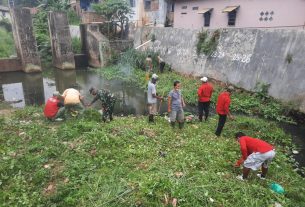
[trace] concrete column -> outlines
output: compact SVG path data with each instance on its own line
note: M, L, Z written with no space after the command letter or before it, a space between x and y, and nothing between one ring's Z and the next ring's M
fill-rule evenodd
M60 12L49 12L48 17L49 30L52 50L53 64L56 67L60 69L75 69L74 52L73 54L72 47L72 41L69 26L67 17L66 13Z
M97 68L102 67L106 65L107 64L107 60L110 55L110 47L109 40L101 33L99 28L103 24L101 23L90 23L88 24L82 24L80 27L81 38L82 44L82 49L83 53L87 55L89 66ZM103 57L103 60L101 60L101 57ZM102 52L102 54L99 53Z
M34 34L31 14L29 9L21 9L15 8L11 10L12 23L12 27L14 39L18 57L21 59L22 66L22 70L27 73L34 72L41 72L41 64L39 55L37 49L37 45L36 40Z

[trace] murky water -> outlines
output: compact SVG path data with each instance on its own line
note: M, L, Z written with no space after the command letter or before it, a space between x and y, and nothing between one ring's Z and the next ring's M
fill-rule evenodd
M53 91L58 91L61 93L72 85L79 85L81 94L85 97L85 102L89 103L93 98L88 91L91 86L98 88L102 88L110 90L118 99L115 106L114 113L118 115L125 115L129 114L140 115L147 113L146 100L146 96L145 91L131 85L127 84L120 80L111 80L111 81L101 78L95 71L89 70L68 70L50 69L42 73L28 74L21 72L0 73L0 100L9 103L12 107L21 108L27 105L41 105L45 103L48 98L52 96ZM296 158L300 165L305 167L305 128L289 125L282 126L286 132L291 134L294 142L300 148L299 153ZM166 111L167 107L164 101L160 110L161 114ZM187 111L194 113L196 113L196 108L192 107L187 107ZM101 107L99 102L97 101L94 107L98 109Z
M41 74L42 73L30 74L26 74L22 72L1 73L0 76L0 98L15 108L21 108L27 105L41 105L45 103L49 97L51 97L53 92L57 90L61 93L67 88L74 85L79 86L81 94L85 97L85 102L90 103L93 98L88 91L90 87L102 88L107 89L114 93L118 100L115 106L115 114L129 114L140 115L146 113L146 96L143 90L127 84L119 80L111 80L111 81L101 78L95 71L89 70L67 70L51 69ZM96 102L94 106L96 108L100 108L100 103Z

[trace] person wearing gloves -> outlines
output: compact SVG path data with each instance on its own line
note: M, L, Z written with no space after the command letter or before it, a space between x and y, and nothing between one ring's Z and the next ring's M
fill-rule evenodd
M270 163L275 156L275 148L270 144L262 140L255 138L250 137L241 132L237 132L235 136L240 145L240 149L242 154L242 157L238 160L234 166L239 167L242 163L243 165L243 174L239 176L237 176L237 179L242 180L244 180L248 178L249 173L251 169L255 171L259 169L261 166L262 173L256 175L261 179L265 179L266 176L268 171L268 167Z

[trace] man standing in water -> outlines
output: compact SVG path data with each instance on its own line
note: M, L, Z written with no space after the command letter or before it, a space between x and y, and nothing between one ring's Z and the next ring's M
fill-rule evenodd
M151 78L151 81L148 82L147 102L148 104L149 122L154 122L154 116L157 112L157 99L161 100L164 99L160 96L157 96L156 89L156 83L158 79L158 76L155 74L153 74Z
M105 123L106 122L108 115L111 122L113 119L113 112L116 99L112 93L111 93L107 90L102 89L98 90L93 87L92 87L89 89L89 93L94 96L95 96L91 103L86 106L90 106L94 103L99 99L101 101L102 105L102 110L103 112L102 119Z
M174 84L174 89L171 91L170 92L168 96L168 113L170 113L170 119L171 125L174 129L176 120L179 122L179 128L182 129L184 125L184 114L183 107L185 107L185 103L180 90L180 81L175 81Z
M199 121L202 122L203 114L203 110L205 113L205 121L207 120L209 113L210 100L213 92L213 88L211 84L208 83L208 78L206 77L204 77L200 79L202 81L202 85L199 88L197 94L198 92L198 107L199 117Z

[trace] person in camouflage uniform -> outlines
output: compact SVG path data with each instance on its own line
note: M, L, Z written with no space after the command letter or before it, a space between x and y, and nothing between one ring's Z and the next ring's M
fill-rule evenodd
M98 90L92 87L89 90L90 94L94 96L95 96L91 103L87 105L90 106L94 103L99 99L101 101L103 113L102 118L105 123L108 115L111 122L113 119L113 112L114 106L116 99L113 94L106 90L102 89Z

